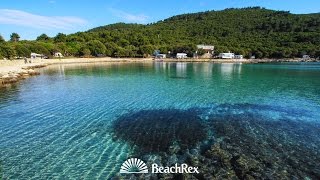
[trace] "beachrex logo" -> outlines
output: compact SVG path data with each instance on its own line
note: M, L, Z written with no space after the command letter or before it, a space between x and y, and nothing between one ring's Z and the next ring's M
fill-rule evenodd
M151 173L199 173L198 168L199 167L191 167L186 164L180 164L182 165L175 164L174 166L168 167L159 166L155 163L153 163L152 166ZM148 168L145 163L141 160L136 158L133 158L126 160L122 165L120 169L120 173L148 173Z
M148 169L146 165L142 160L136 158L133 158L126 160L122 165L120 169L120 173L148 173Z

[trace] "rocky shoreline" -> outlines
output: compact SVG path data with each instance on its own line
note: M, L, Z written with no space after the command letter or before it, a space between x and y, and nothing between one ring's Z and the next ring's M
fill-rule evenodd
M12 84L24 79L25 79L31 76L40 75L38 74L41 74L33 69L45 67L48 65L44 64L36 64L38 65L33 65L22 67L19 69L14 70L3 73L0 73L0 87L5 87Z

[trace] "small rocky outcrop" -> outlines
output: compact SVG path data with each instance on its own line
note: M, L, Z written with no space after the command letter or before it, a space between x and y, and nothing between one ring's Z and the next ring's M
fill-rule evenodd
M45 67L45 65L37 65L33 66L23 67L21 70L17 71L10 71L6 73L0 73L0 87L4 87L11 84L18 82L20 80L25 79L31 76L40 75L38 74L41 74L33 69L38 68Z

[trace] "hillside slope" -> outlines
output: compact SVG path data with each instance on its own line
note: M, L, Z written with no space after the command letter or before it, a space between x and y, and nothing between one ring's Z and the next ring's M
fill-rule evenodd
M246 8L242 9L228 9L221 11L212 11L190 14L178 15L156 23L147 25L121 24L115 24L93 29L87 32L102 35L109 32L111 37L116 34L120 34L124 38L115 39L115 42L120 42L124 39L128 40L131 45L138 46L146 44L152 44L164 50L174 50L174 47L181 46L186 46L192 44L211 44L216 46L216 52L231 51L243 54L253 53L259 56L268 57L281 57L300 56L307 53L313 55L319 51L320 37L320 14L316 14L298 15L283 11L276 11L259 8ZM103 39L100 40L108 43Z
M155 49L160 49L162 53L173 52L171 53L184 52L191 54L196 50L196 44L206 44L215 45L215 53L230 51L248 56L254 55L258 58L268 57L271 58L279 58L300 57L305 54L313 56L320 56L320 14L292 14L288 12L270 10L258 7L251 8L233 9L228 9L220 11L211 11L174 16L165 20L145 25L119 23L95 28L84 32L80 32L66 36L62 34L60 34L53 38L40 38L36 41L19 42L28 49L40 53L51 55L56 51L64 52L65 55L82 56L94 55L95 56L100 55L123 57L139 57L152 54Z

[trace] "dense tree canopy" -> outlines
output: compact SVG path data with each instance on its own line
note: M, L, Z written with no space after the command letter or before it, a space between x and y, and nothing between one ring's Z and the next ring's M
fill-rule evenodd
M16 55L19 57L29 57L31 53L31 51L27 45L23 44L17 44L15 47Z
M67 35L66 37L66 35L62 33L58 33L54 38L54 42L57 43L62 42L66 42Z
M304 14L302 15L294 14L284 11L275 11L257 7L252 8L232 9L228 9L220 11L211 11L189 14L178 15L158 22L145 25L119 23L95 28L85 32L80 32L68 35L60 33L51 38L44 34L40 35L36 41L26 41L17 43L25 44L23 48L19 46L19 53L24 52L26 47L33 52L42 53L50 56L58 51L62 53L66 56L90 56L137 57L146 57L152 54L155 50L159 50L163 53L171 53L184 52L191 56L196 50L196 44L203 44L214 45L216 54L229 51L249 57L253 55L259 58L285 58L300 57L306 54L316 57L320 55L320 14ZM16 42L20 39L19 38L10 38Z
M14 49L11 45L5 44L0 44L0 55L2 58L11 59L15 57L16 55L16 53Z
M91 55L96 56L104 56L105 54L106 48L104 44L98 40L92 40L87 43L87 47L88 47L91 53Z

